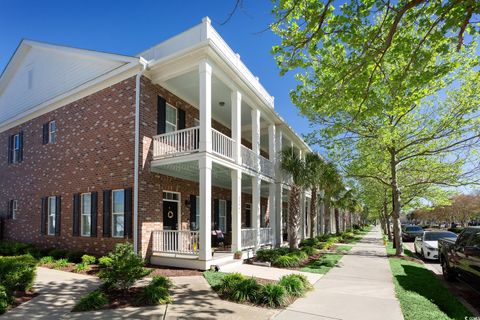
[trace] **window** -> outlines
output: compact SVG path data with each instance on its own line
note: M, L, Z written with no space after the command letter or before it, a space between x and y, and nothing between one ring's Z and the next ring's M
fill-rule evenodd
M168 192L163 192L163 200L178 201L179 201L179 194L174 192L170 192L166 191Z
M176 108L172 106L167 104L166 107L166 123L165 127L166 133L176 131L177 129L177 110Z
M224 232L224 234L227 230L226 225L227 225L226 220L226 211L227 207L226 204L226 200L219 200L219 215L218 228Z
M17 134L13 136L13 150L12 163L19 163L20 161L20 150L21 146L20 139L20 134Z
M262 205L261 208L261 214L260 227L263 228L267 227L266 218L266 208L267 210L266 206Z
M48 235L55 235L56 223L56 196L52 196L48 198L48 212L47 210L48 216Z
M16 200L10 200L10 207L9 205L10 210L9 215L11 219L16 219L17 212L18 208L18 201Z
M245 221L242 221L242 225L246 227L246 228L250 228L251 226L251 205L250 203L246 203L245 206Z
M57 129L56 122L55 120L48 122L48 143L55 143L56 141L56 135Z
M113 237L124 237L124 217L125 205L124 201L125 199L124 194L124 190L122 189L120 190L113 190L112 193L112 233Z
M84 193L82 194L81 195L81 206L80 210L81 214L81 236L90 236L91 234L91 193Z

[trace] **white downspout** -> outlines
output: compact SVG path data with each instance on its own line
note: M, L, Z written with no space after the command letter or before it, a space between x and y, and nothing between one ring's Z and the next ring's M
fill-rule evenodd
M134 252L138 254L138 199L139 165L140 149L139 151L140 143L140 96L141 78L148 66L148 62L144 59L140 57L140 62L142 66L142 70L136 75L135 105L135 138L134 169L134 188L133 211L133 240Z

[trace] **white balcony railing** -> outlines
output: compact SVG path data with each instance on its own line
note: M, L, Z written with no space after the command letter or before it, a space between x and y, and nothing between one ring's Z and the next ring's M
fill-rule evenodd
M198 255L199 251L199 231L168 230L157 230L152 232L153 246L152 251L155 252L172 253L187 254Z
M253 248L256 246L257 236L257 229L251 228L247 229L241 229L241 239L242 249L246 249Z
M234 143L233 139L232 139L226 135L214 129L212 129L212 151L218 155L226 157L230 159L233 159L233 147Z
M258 167L257 160L258 159L256 154L250 149L242 145L241 148L241 153L242 165L243 165L252 169L256 169Z
M260 155L260 172L261 172L266 175L272 177L274 176L274 171L275 173L273 162L268 159L267 159Z
M260 228L260 245L267 245L272 244L273 235L272 228Z
M198 150L199 146L199 126L180 130L159 135L153 137L154 151L154 157L166 156L171 155L180 154L190 152Z

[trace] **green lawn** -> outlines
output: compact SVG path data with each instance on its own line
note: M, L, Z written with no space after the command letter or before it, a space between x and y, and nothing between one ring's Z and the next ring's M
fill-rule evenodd
M209 284L212 288L216 288L219 284L220 286L221 281L225 276L228 273L221 272L209 271L205 271L203 274L204 277Z
M338 263L338 261L342 258L344 253L350 250L354 246L346 245L341 245L336 247L336 253L328 253L313 261L312 261L299 270L301 271L314 273L325 274Z
M472 315L442 283L435 275L422 264L393 257L392 256L389 260L397 297L399 300L405 320L415 320L420 319L424 320L465 319L465 317L471 317ZM395 253L390 243L386 250L390 253ZM412 253L410 251L406 254Z

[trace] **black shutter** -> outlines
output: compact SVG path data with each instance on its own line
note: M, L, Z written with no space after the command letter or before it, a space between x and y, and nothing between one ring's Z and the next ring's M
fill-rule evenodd
M13 146L14 136L12 135L8 137L8 162L9 164L13 162Z
M73 220L72 232L73 236L79 236L80 234L81 217L80 213L80 209L81 205L80 206L81 197L79 193L77 193L73 195L73 205L72 209L73 213L73 217L72 222Z
M219 230L219 199L214 199L214 230Z
M177 127L178 130L181 130L186 128L186 115L185 111L181 109L177 109L177 116L178 120Z
M23 132L22 130L19 134L19 143L18 158L18 162L22 162L23 160L23 144L24 146L23 139Z
M56 208L55 215L55 235L58 236L60 235L61 223L61 198L60 196L56 196L55 198L56 202L55 204Z
M132 207L133 209L132 202L132 188L128 188L124 190L124 236L128 238L132 238Z
M190 230L197 230L197 227L196 222L197 224L196 217L196 196L194 195L190 195Z
M47 215L47 208L48 202L47 204L48 198L42 198L41 201L41 213L40 230L42 235L46 235L47 231L46 233L47 219L46 221Z
M231 201L227 201L227 208L226 217L226 221L227 227L226 225L227 231L227 232L231 232L232 230L232 203Z
M14 202L13 200L9 200L8 203L7 219L12 219L13 217L13 202Z
M43 143L44 145L49 143L49 123L48 122L44 124L43 125Z
M96 237L97 235L97 226L98 206L98 193L96 192L92 192L91 195L91 225L90 236L92 237Z
M157 112L157 134L164 134L166 131L166 100L158 95Z
M111 235L111 190L104 190L103 193L103 237L110 237Z

